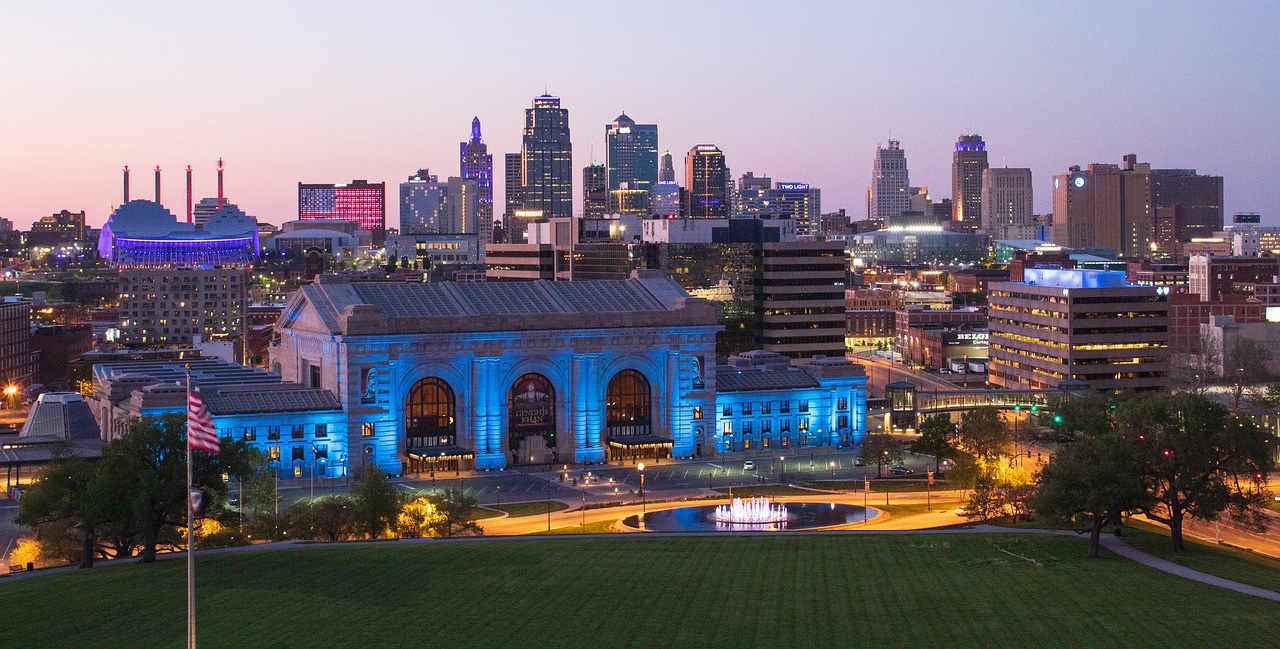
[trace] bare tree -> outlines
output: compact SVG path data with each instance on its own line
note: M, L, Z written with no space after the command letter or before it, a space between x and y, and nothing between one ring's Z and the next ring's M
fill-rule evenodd
M1269 366L1271 351L1258 340L1238 336L1224 353L1226 357L1223 367L1224 378L1231 387L1233 402L1233 410L1238 410L1245 391L1248 386L1266 382L1270 377Z

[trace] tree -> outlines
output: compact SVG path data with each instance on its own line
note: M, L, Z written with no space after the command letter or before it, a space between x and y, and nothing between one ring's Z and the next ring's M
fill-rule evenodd
M1162 394L1132 399L1117 410L1117 431L1131 442L1151 502L1143 507L1143 514L1170 527L1172 548L1176 553L1185 551L1182 533L1184 518L1189 515L1211 522L1225 511L1250 520L1257 528L1263 525L1258 509L1265 503L1264 477L1272 466L1277 441L1275 436L1202 396L1188 393Z
M357 483L351 493L354 504L354 512L355 524L372 539L377 538L386 530L394 529L401 502L400 494L379 469L372 465L366 465Z
M334 495L325 495L308 502L301 500L293 503L287 510L287 523L290 534L296 538L305 538L335 542L341 539L353 525L355 508L352 500L346 496Z
M981 408L967 412L962 416L959 428L959 440L962 447L979 459L988 459L1008 455L1008 448L1012 442L1012 434L996 410L992 408Z
M1055 396L1048 405L1047 410L1051 412L1040 417L1041 423L1047 425L1049 430L1043 437L1046 441L1059 442L1069 442L1084 436L1094 436L1110 433L1113 428L1111 400L1100 392L1085 392L1076 394L1064 394Z
M948 414L935 414L925 419L919 426L920 438L913 442L910 448L912 453L931 456L935 459L935 471L940 470L940 460L956 455L957 450L953 443L957 435L957 428Z
M1150 497L1145 487L1141 470L1130 444L1113 434L1083 437L1056 450L1038 476L1032 506L1037 513L1051 520L1087 524L1090 531L1088 557L1099 557L1100 535L1105 524L1120 524L1122 514L1149 505Z
M57 537L75 542L79 549L77 555L67 557L68 561L78 559L81 568L92 568L96 552L98 528L105 523L105 514L110 505L97 499L90 492L90 485L97 480L96 466L85 458L67 458L49 465L41 471L37 480L29 486L19 504L18 523L32 528L47 545L56 546ZM63 553L46 551L46 555Z
M439 536L446 520L444 515L437 505L438 501L437 497L421 496L403 504L397 516L397 528L401 535L408 538L425 538Z
M879 432L865 434L859 449L859 457L866 463L875 463L877 467L877 477L882 477L883 467L901 461L903 456L901 444L887 433Z
M1258 340L1241 336L1237 337L1225 353L1223 375L1231 387L1233 400L1233 410L1238 410L1245 390L1248 386L1267 380L1270 375L1269 365L1271 358L1271 351Z
M436 530L446 537L461 536L478 536L483 534L483 530L475 520L475 511L476 501L474 497L466 496L462 489L450 488L445 491L443 495L437 498L435 502L437 510L442 517Z

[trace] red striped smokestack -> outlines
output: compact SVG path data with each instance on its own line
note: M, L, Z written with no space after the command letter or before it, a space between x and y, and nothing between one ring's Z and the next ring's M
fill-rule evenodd
M188 223L193 223L193 206L192 183L192 167L187 164L186 171L186 196L187 200L186 205L186 214Z
M126 165L123 170L123 199L124 203L129 202L129 167Z
M155 201L157 204L161 204L161 169L158 164L155 168Z
M217 208L220 209L224 206L223 179L223 161L220 157L217 164Z

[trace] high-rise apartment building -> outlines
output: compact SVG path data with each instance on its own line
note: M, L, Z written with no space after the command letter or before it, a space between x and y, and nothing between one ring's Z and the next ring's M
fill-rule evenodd
M872 181L868 193L868 218L872 220L885 221L885 219L899 216L910 209L910 196L908 192L910 185L905 153L898 140L890 139L887 148L878 148L873 164Z
M600 217L609 212L609 191L607 167L598 161L594 161L582 169L583 181L583 214L587 217Z
M1155 211L1164 208L1176 208L1176 227L1173 235L1178 243L1200 237L1208 237L1223 229L1224 221L1223 192L1223 178L1219 176L1198 175L1195 169L1152 169L1150 173L1151 203Z
M796 220L796 234L801 235L821 235L821 190L804 183L779 183L766 193L769 210L773 215Z
M757 176L752 172L748 172L741 176L731 195L731 216L757 216L769 214L768 203L768 192L773 188L772 179L767 176Z
M1034 212L1032 174L1030 168L986 168L982 174L981 193L981 231L994 239L1014 239L1023 240L1036 239L1037 226L1034 221Z
M652 189L650 205L652 214L656 216L676 216L680 214L681 204L681 195L680 188L677 182L673 180L659 180Z
M699 144L690 149L685 160L686 216L693 218L724 218L729 216L728 177L729 173L723 152L715 145Z
M86 240L87 230L84 211L77 212L63 211L42 217L39 221L34 222L28 235L28 243L32 246L52 246L64 244L80 243Z
M656 124L638 124L624 113L606 126L606 161L609 190L620 190L626 183L630 189L649 191L658 180L658 130Z
M459 177L475 181L477 213L477 233L482 246L492 241L494 216L493 205L493 160L482 137L479 117L474 117L472 122L470 140L460 143L460 168Z
M380 246L385 238L385 183L370 183L365 180L354 180L345 184L298 184L298 218L302 220L317 219L335 219L353 222L373 233L373 243Z
M676 182L672 156L669 150L665 150L660 160L658 175L658 182Z
M421 169L400 184L399 191L400 204L399 209L399 228L401 234L411 234L440 232L440 217L446 198L446 187L439 184L437 176L430 174L428 169Z
M560 107L560 98L544 95L534 98L532 108L526 109L522 149L522 187L521 192L522 210L541 211L545 218L558 217L569 217L573 215L572 160L568 110Z
M22 300L0 302L0 381L5 386L13 386L24 388L31 384L37 372L37 355L32 349L31 302Z
M980 135L960 135L955 145L952 167L952 192L953 218L956 228L962 231L975 232L982 224L983 206L982 200L983 172L989 168L986 146Z
M1125 155L1123 166L1108 164L1090 164L1086 170L1074 165L1068 172L1054 177L1053 202L1053 243L1068 248L1112 248L1121 256L1135 258L1150 255L1154 234L1154 215L1151 204L1150 163L1137 163L1135 154Z
M1064 381L1082 381L1095 390L1156 389L1166 386L1168 372L1169 308L1167 287L1126 285L1124 272L1047 268L1025 268L1022 282L992 282L989 286L988 326L989 330L989 383L1000 388L1056 389Z
M126 269L119 272L119 289L120 343L129 346L171 346L190 345L197 335L204 341L229 340L241 345L245 332L248 298L249 269L213 268L157 269Z

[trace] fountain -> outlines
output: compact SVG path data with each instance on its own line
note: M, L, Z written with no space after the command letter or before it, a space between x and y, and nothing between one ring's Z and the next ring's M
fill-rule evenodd
M769 497L761 497L748 498L734 498L730 505L720 505L715 508L712 518L716 523L749 524L763 524L778 523L787 521L789 516L786 506L780 503L774 503Z

